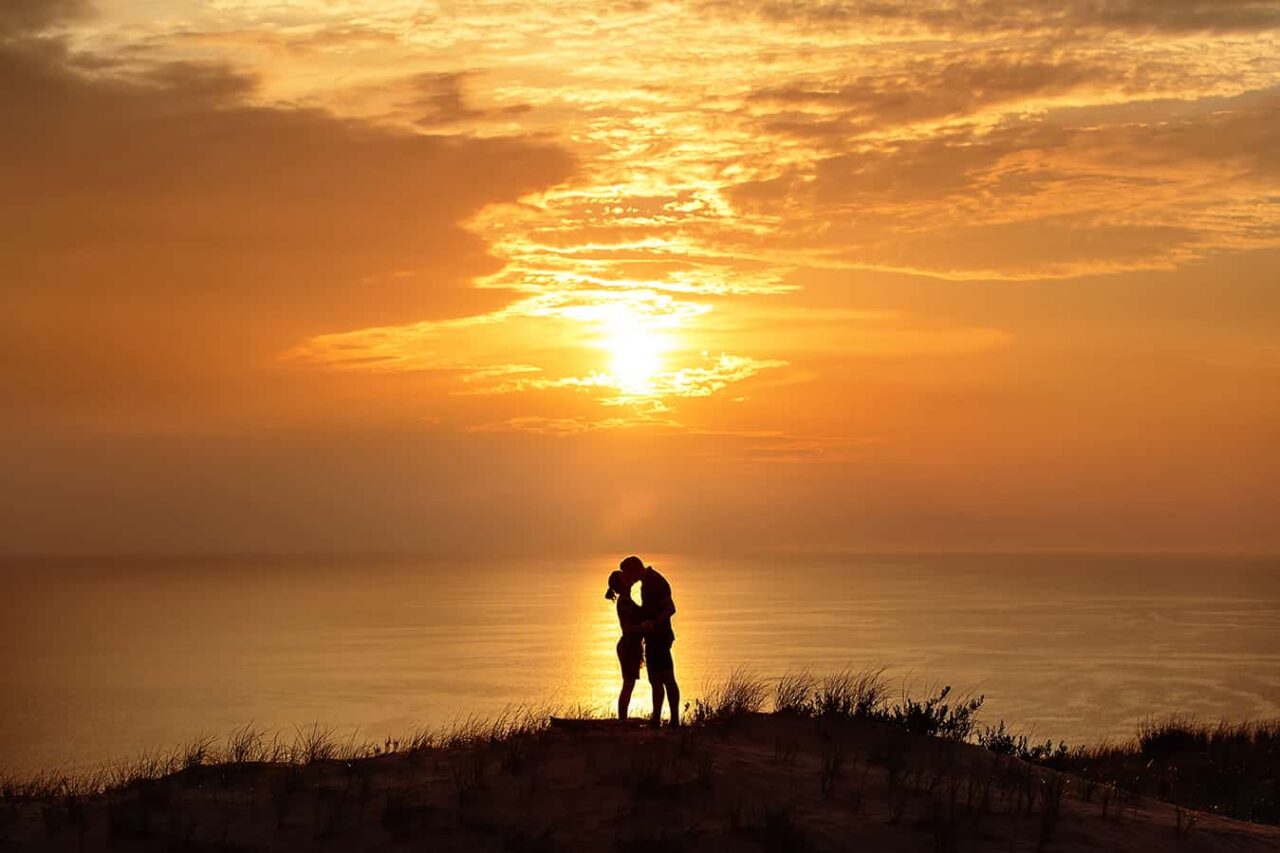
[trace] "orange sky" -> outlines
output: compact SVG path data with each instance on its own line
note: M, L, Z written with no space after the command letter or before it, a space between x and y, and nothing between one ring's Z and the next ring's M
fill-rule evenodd
M785 0L584 3L117 0L10 0L0 11L0 469L3 551L596 551L916 549L1280 550L1280 46L1280 3L1245 0L1062 0L1053 3Z

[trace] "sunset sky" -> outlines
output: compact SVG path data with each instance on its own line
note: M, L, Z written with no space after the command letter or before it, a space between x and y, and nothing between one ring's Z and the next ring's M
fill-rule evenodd
M519 553L821 550L1280 550L1280 3L1249 0L953 0L765 0L454 2L311 0L4 0L0 19L0 552L346 552Z

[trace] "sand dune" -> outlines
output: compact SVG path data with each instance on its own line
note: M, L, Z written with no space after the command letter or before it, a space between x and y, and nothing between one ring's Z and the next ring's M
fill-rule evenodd
M252 763L199 766L112 792L77 799L11 800L4 806L3 831L10 847L34 850L496 850L1037 851L1259 851L1280 849L1280 828L1238 822L1115 791L959 742L923 737L868 721L829 721L751 714L708 725L656 731L601 721L554 727L509 738L381 755L352 761L326 760L306 764Z

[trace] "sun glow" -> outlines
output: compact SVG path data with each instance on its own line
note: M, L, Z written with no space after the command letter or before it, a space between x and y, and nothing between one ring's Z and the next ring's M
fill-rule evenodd
M608 354L608 380L626 395L645 395L654 393L656 381L666 368L665 355L675 345L667 333L674 325L672 317L656 317L628 305L617 304L604 307L597 317L599 323L597 345Z
M652 390L654 377L663 369L663 354L670 344L664 337L638 323L626 324L620 323L613 326L608 333L605 342L605 347L611 354L610 371L620 390L633 394L642 394Z

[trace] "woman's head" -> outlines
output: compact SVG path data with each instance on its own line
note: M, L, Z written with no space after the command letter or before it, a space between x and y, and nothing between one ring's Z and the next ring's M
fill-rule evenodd
M608 581L608 587L606 593L606 599L613 600L620 596L624 596L629 595L630 588L632 583L622 571L613 571L610 575Z

